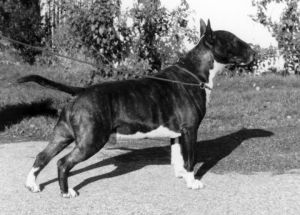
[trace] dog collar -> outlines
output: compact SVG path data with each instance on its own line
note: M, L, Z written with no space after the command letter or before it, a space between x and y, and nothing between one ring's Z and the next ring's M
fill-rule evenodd
M199 84L200 88L205 89L213 90L212 89L212 88L208 86L205 82L201 81L196 75L187 69L178 65L175 64L174 66L175 66L181 70L185 72L194 78Z

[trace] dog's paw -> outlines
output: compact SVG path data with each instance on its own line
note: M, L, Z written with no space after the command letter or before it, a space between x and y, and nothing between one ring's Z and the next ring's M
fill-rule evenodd
M25 184L25 187L30 191L34 193L40 192L41 190L39 185L35 184Z
M63 193L61 194L63 198L74 198L78 196L79 195L74 189L70 188L68 189L68 193Z
M190 190L191 189L195 190L204 188L204 184L199 180L195 179L193 180L188 183L187 182L187 186Z
M192 172L187 172L183 177L185 180L188 188L190 189L197 190L195 189L200 189L204 188L204 186L202 182L200 180L196 179L195 180L194 173Z

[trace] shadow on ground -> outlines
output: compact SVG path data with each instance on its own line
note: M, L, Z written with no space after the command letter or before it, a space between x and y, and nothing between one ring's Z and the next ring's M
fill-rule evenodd
M217 165L219 161L225 158L230 155L233 151L239 147L238 158L242 158L244 160L248 159L245 155L248 149L240 149L245 147L240 146L244 141L250 139L254 138L269 137L273 135L272 132L261 129L242 129L238 131L231 134L220 137L215 139L198 142L196 154L198 163L196 166L195 171L198 178L202 178L209 170ZM243 168L243 166L239 165L239 159L237 159L233 162L229 159L225 162L222 163L225 165L218 167L220 168L215 168L216 172L220 173L227 170L232 171L239 171L238 168ZM229 165L230 167L226 169Z
M4 131L4 129L20 122L24 119L29 117L42 116L47 116L56 117L58 113L56 109L52 107L53 102L50 98L45 100L40 101L36 102L33 102L29 104L22 103L20 104L8 105L1 108L0 109L0 131Z
M94 169L113 164L117 167L111 172L91 177L86 179L76 186L74 190L79 190L84 186L102 179L114 177L138 170L148 165L170 165L170 146L160 146L158 147L153 147L140 149L120 148L121 147L110 148L113 149L124 150L129 152L105 159L101 161L80 169L73 171L70 175L74 175ZM260 137L269 137L273 135L273 133L262 129L243 129L231 134L210 140L198 142L196 151L197 157L197 162L202 162L201 166L196 168L200 177L201 177L221 160L229 155L244 141L248 139ZM41 188L42 188L58 180L57 179L53 179L41 184Z

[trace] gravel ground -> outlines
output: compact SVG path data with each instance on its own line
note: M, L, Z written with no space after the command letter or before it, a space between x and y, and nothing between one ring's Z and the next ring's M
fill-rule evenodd
M108 148L104 149L87 161L74 168L74 175L69 178L69 184L77 189L81 195L74 199L64 199L60 197L57 180L56 160L63 155L57 156L41 173L39 181L44 187L43 191L37 194L31 193L25 189L24 184L25 178L33 163L35 155L45 146L47 142L25 142L27 143L6 144L0 145L0 193L0 214L47 214L113 214L130 215L137 214L158 215L163 214L167 215L236 214L281 214L300 214L300 170L295 169L280 175L264 172L252 174L241 174L232 172L223 174L208 173L202 178L206 188L196 191L187 189L183 181L174 177L172 168L169 164L168 149L163 146L161 154L155 154L154 162L148 154L146 159L142 153L131 153L125 148L112 149ZM148 150L150 154L159 151ZM67 148L63 154L71 149Z

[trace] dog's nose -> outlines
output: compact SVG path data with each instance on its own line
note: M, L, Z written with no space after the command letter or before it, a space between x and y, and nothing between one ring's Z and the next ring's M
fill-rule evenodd
M255 59L256 58L258 53L254 50L252 48L252 55Z
M249 62L253 62L256 58L257 56L257 52L255 50L251 49L250 52Z
M254 49L254 47L251 43L250 46L248 54L255 60L256 56L257 58L257 53Z

